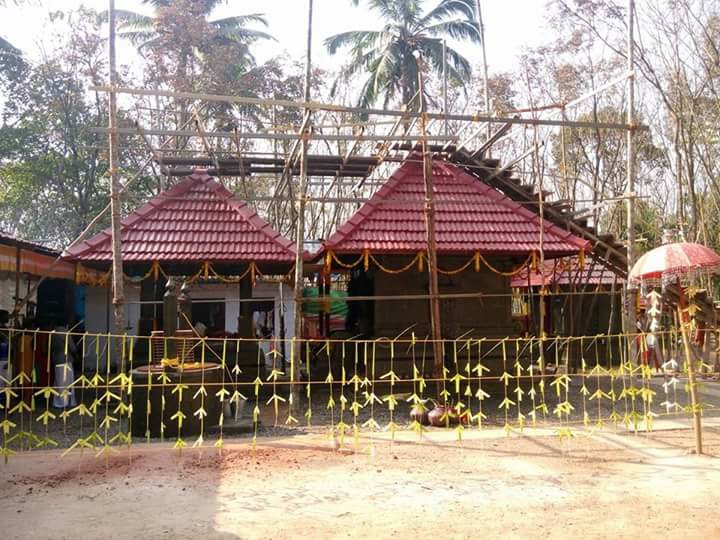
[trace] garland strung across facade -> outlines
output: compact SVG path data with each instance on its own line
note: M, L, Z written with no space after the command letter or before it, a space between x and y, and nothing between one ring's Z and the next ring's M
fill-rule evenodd
M419 272L425 271L426 255L424 251L417 252L412 260L400 268L391 268L386 266L368 250L364 250L358 258L349 263L342 261L331 249L325 253L325 271L330 272L333 264L345 270L350 270L362 265L364 271L368 272L371 263L380 270L388 274L399 274L410 270L415 266ZM496 267L478 251L473 254L467 261L455 268L450 269L438 267L437 272L443 275L456 275L473 266L475 272L480 272L483 266L496 274L508 277L518 276L525 268L537 273L539 264L539 256L537 252L531 252L523 262L508 271L504 271ZM185 281L191 285L200 279L215 279L228 284L237 284L249 275L254 283L258 276L267 276L260 269L257 263L253 261L242 274L229 276L220 274L210 262L204 262L199 269ZM75 283L96 286L106 286L111 279L112 269L102 274L95 270L85 268L80 262L75 267ZM161 265L159 261L154 261L148 271L141 276L124 275L127 281L138 282L151 278L158 280L160 276L167 279L170 275ZM576 269L583 269L585 265L584 252L580 252L576 262L571 258L558 260L555 272L560 273ZM290 280L295 270L294 266L283 276L283 280Z

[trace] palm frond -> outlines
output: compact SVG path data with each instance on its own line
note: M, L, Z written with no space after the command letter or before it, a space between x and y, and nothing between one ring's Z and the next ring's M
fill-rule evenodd
M440 22L423 28L423 31L432 35L437 36L447 35L456 40L468 40L477 43L481 43L481 37L476 23L460 19Z
M225 27L221 28L217 28L218 36L222 38L240 43L249 43L264 39L276 41L274 37L267 33L262 31L239 27Z
M418 27L425 27L439 21L445 20L450 17L457 16L464 20L471 21L475 24L475 13L474 0L441 0L438 5L422 17L418 22Z
M239 27L254 23L259 24L265 27L269 27L268 22L264 14L257 13L255 14L250 14L235 16L212 20L210 23L217 28L230 27Z
M120 29L133 30L146 30L153 29L155 20L153 17L127 10L121 10L115 9L115 15L119 30ZM108 20L108 11L102 11L99 16L101 22L106 23Z
M166 8L171 6L173 2L173 0L142 0L143 5L144 4L151 5L155 8Z
M328 37L324 41L324 45L330 54L334 54L340 49L346 46L350 46L354 49L371 47L379 40L386 37L384 31L348 31Z
M471 80L472 72L472 67L468 60L452 47L445 47L446 60L446 67L449 80L457 84L464 86ZM427 39L423 41L421 49L423 56L436 72L441 72L443 64L443 49L442 44L439 40L433 39Z
M441 72L443 61L443 50L440 38L445 37L460 40L481 41L474 13L474 0L440 0L434 8L423 14L421 0L368 0L369 7L379 14L383 20L384 26L382 30L344 32L327 38L323 44L332 55L342 48L349 48L349 59L333 86L334 92L342 81L357 76L362 72L368 72L368 77L364 78L358 102L362 106L371 106L383 95L385 106L401 92L404 102L417 93L419 66L413 52L420 49L433 72ZM447 48L447 70L450 80L464 86L470 78L471 64L453 48ZM417 109L417 102L408 105Z
M386 21L402 22L402 12L399 8L401 3L408 0L369 0L368 3L370 8L379 12ZM414 1L416 0L409 0Z
M128 31L118 32L119 37L127 39L139 49L146 48L160 41L161 39L157 32L148 30L149 31Z

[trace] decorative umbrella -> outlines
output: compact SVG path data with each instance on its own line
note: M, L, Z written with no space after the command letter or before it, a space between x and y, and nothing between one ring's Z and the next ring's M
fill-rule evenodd
M701 244L685 242L675 242L665 244L642 255L630 271L629 282L631 286L647 285L652 286L663 286L679 282L683 285L695 281L700 277L720 273L720 255L711 249Z
M672 232L666 231L663 238L664 244L648 252L639 258L629 273L628 282L630 286L664 286L675 284L680 288L678 310L688 369L688 376L696 439L696 453L702 454L702 433L700 413L697 400L695 377L686 326L688 322L686 307L686 297L684 287L696 281L702 276L708 276L720 273L720 255L705 246L694 243L672 241Z

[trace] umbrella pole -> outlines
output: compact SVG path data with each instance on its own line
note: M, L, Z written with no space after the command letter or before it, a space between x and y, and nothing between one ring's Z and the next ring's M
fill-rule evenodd
M688 320L687 313L683 310L686 306L684 289L679 287L678 317L687 364L691 404L693 417L693 423L695 435L695 452L699 455L703 453L702 446L702 431L701 412L698 405L696 381L689 340L686 327Z

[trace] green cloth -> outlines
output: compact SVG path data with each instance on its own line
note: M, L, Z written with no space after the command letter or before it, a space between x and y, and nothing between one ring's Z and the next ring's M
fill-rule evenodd
M348 312L348 306L345 300L348 294L344 291L331 291L330 295L332 299L330 302L330 315L335 316L346 317ZM308 314L317 314L321 312L323 307L323 301L319 300L314 302L305 302L303 306L303 313ZM319 291L317 287L305 287L303 290L303 297L308 298L315 298L319 297Z

